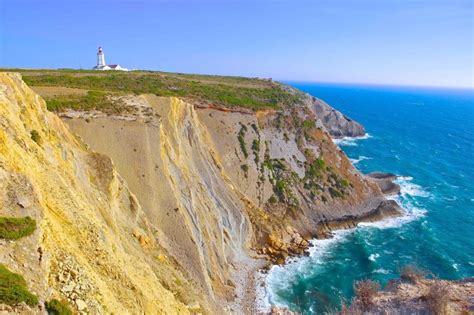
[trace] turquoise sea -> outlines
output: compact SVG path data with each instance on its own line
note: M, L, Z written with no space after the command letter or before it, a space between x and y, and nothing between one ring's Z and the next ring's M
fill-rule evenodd
M273 266L266 278L267 299L273 303L306 314L319 314L336 309L343 298L347 301L352 298L354 281L369 278L379 280L383 286L388 280L398 277L400 268L408 264L414 264L440 278L455 279L474 276L474 90L469 90L320 84L288 83L323 100L365 126L368 136L363 139L344 139L337 142L359 170L365 173L376 171L391 172L400 176L401 194L395 198L406 211L406 216L373 224L362 224L354 230L336 232L334 239L315 241L309 256L295 259L282 266Z

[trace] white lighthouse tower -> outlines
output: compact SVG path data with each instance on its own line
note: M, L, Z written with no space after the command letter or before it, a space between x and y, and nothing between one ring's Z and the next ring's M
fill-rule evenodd
M105 56L102 47L100 47L98 48L97 59L97 68L102 68L106 66L105 60Z
M102 47L100 47L98 48L97 57L97 65L92 69L99 70L111 70L111 69L105 62L105 55Z
M98 48L97 57L97 65L92 69L99 70L113 70L128 71L128 69L124 68L117 64L109 65L108 66L105 62L105 55L102 47L100 47Z

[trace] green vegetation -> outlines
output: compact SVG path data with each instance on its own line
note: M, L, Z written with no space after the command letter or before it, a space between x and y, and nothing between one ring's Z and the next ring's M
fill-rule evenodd
M46 303L46 309L49 315L72 315L73 313L67 303L60 301L56 299L54 299Z
M350 184L348 180L344 178L343 179L339 179L338 184L339 182L339 186L342 186L340 187L345 188L349 187Z
M2 264L0 264L0 304L14 305L24 301L27 304L32 306L38 304L38 298L34 295L28 291L27 284L25 280L21 275L14 273L9 270Z
M272 195L268 200L268 201L270 204L274 204L278 201L275 195Z
M32 130L30 133L31 139L39 145L41 144L41 137L37 130Z
M31 86L49 86L78 88L113 93L129 93L140 94L147 93L162 96L170 96L185 97L229 107L239 106L254 109L271 108L275 109L285 106L290 106L299 102L300 95L294 94L284 90L280 84L272 81L253 78L214 76L185 74L145 71L119 72L105 72L70 70L36 70L7 69L7 71L17 71L22 73L24 81ZM65 105L64 100L61 105Z
M332 198L338 198L343 197L343 194L338 190L332 187L329 187L328 189L330 194Z
M315 127L315 121L313 120L305 120L302 125L303 128L306 129L311 129Z
M254 123L252 123L251 126L257 135L259 135L259 133L257 125Z
M242 163L241 168L244 172L245 177L247 178L248 176L249 166L247 164L243 164Z
M36 227L36 221L28 216L20 218L8 217L0 217L0 238L5 239L12 240L16 240L29 235L33 233Z
M325 162L323 159L319 158L317 159L311 163L307 171L307 176L314 177L321 177L323 172L325 168Z
M100 110L109 113L118 113L123 109L123 105L118 101L112 101L110 98L110 94L100 91L88 91L86 95L82 96L60 96L46 101L48 110L58 112L66 109L81 110L89 111L87 110Z
M252 150L254 154L255 158L254 159L255 162L258 166L259 160L260 144L260 140L258 139L254 139L252 145Z
M243 153L245 158L249 157L248 156L248 152L246 146L245 139L245 135L248 129L247 128L245 125L241 124L241 128L238 134L238 139L241 149L242 153Z
M276 197L278 200L287 204L290 210L296 210L299 206L299 202L293 192L292 187L296 186L298 181L298 177L296 173L290 172L288 167L285 164L285 159L269 159L267 153L265 156L265 161L261 164L270 171L269 178L271 183L273 187L274 194L275 199L271 198L270 197L269 202L274 203L276 202Z
M343 198L349 187L353 187L351 183L345 178L341 178L334 171L323 159L317 158L307 166L304 181L304 188L309 190L310 196L313 201L318 195L324 203L328 200L323 193L327 190L332 198ZM305 156L311 156L310 152L306 152L308 148L305 151Z

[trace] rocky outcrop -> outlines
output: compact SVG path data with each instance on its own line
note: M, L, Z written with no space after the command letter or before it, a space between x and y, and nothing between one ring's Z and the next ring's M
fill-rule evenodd
M389 173L374 172L366 175L377 183L383 193L388 196L393 195L399 194L400 192L400 185L399 185L393 182L398 178L395 174Z
M387 284L384 290L377 293L363 300L356 298L352 305L344 310L341 314L471 314L474 310L474 279L473 278L455 281L428 279L420 279L414 282L397 280L393 280Z
M360 137L366 134L364 127L360 124L333 108L325 102L317 98L311 97L312 106L318 116L327 130L333 138L354 137Z
M309 107L316 115L318 120L317 125L321 124L331 136L332 138L355 137L361 137L366 135L364 127L359 123L353 120L337 110L322 100L315 97L307 93L304 93L290 86L280 84L280 88L288 92L298 96L300 106Z

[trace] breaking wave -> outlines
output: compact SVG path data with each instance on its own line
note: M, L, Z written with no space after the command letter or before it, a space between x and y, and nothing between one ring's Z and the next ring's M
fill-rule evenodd
M365 156L359 156L359 158L355 159L350 158L351 163L354 165L360 162L366 160L368 160L373 159Z
M356 137L345 137L338 139L332 139L334 143L340 146L357 146L357 141L367 139L373 137L368 133L367 132L364 136Z

